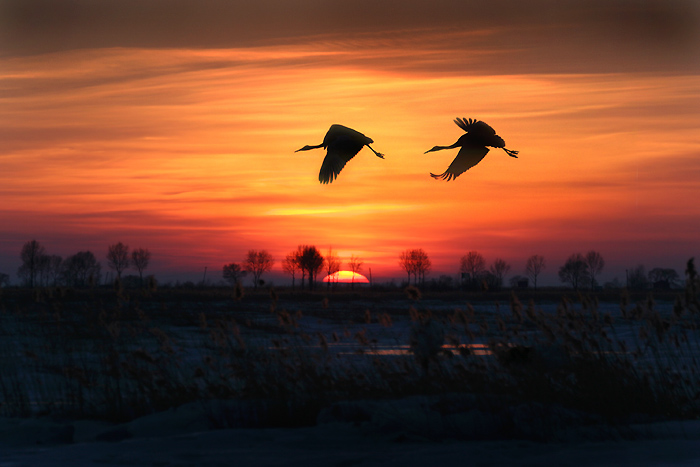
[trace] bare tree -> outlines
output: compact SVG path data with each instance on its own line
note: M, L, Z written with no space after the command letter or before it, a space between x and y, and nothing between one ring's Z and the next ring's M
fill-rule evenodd
M224 265L222 269L222 273L224 280L228 281L232 286L236 286L245 275L248 272L244 270L240 264L236 263L231 263L227 265Z
M48 278L52 285L57 286L61 276L63 259L60 255L49 255L48 274Z
M666 283L668 287L673 287L677 282L679 278L677 271L671 268L657 268L659 267L651 269L648 273L649 281L653 284Z
M570 283L574 290L578 290L579 285L586 282L590 278L587 264L584 256L579 253L571 255L563 266L559 269L559 276L561 281Z
M306 250L304 255L305 261L307 265L307 270L309 274L309 285L310 289L314 288L316 279L318 274L321 270L323 263L323 257L314 245L310 249Z
M295 288L295 277L296 273L300 270L298 259L296 252L288 253L282 263L282 268L284 272L292 276L292 290L296 289Z
M425 280L425 275L431 270L432 264L426 252L422 249L415 249L411 251L411 258L413 262L414 266L414 279L417 284L418 280L423 284Z
M585 261L588 267L588 273L590 277L591 287L594 290L596 286L596 282L595 278L602 270L605 264L604 260L599 252L592 250L585 255Z
M107 259L108 261L108 267L115 270L119 279L121 279L121 273L128 268L130 264L130 260L128 246L120 242L113 244L108 247Z
M37 258L36 263L35 285L44 286L57 285L60 275L62 258L57 255L42 254Z
M17 274L31 288L35 288L38 273L41 266L42 258L45 254L45 249L37 240L32 240L25 243L22 248L20 253L20 257L22 261L22 265L18 269Z
M89 251L82 251L68 257L63 261L62 274L63 282L67 285L77 287L98 284L100 281L101 266L97 261L93 253Z
M355 274L361 273L360 272L364 263L361 259L353 254L348 262L348 266L353 274L351 282L351 288L354 289L354 280Z
M413 274L415 269L411 253L412 250L405 250L400 253L399 260L399 265L407 272L408 278L408 284L410 284L411 274Z
M471 285L476 286L478 279L482 276L485 271L486 266L486 262L483 256L476 251L470 251L460 259L460 272L463 274L468 274L470 279Z
M399 265L408 273L408 282L410 285L411 274L414 278L414 284L418 284L419 281L424 281L426 273L430 271L432 264L426 252L422 249L412 249L408 250L404 250L399 257Z
M490 273L494 276L497 286L498 287L502 287L504 280L505 275L510 271L511 267L504 259L496 258L490 268Z
M526 264L526 275L533 280L533 284L535 289L537 288L537 279L540 274L545 268L545 260L543 256L535 254L528 258Z
M300 247L301 251L299 259L300 268L308 273L308 278L309 290L313 289L315 281L315 278L320 271L324 263L324 259L323 257L315 246L310 246L306 245Z
M327 288L330 288L331 283L330 276L335 273L339 271L341 266L341 262L338 257L338 256L334 254L330 246L328 252L324 258L324 262L327 273L329 277L327 284Z
M151 255L149 249L138 248L132 251L131 260L132 265L136 268L139 273L141 285L143 285L143 272L148 266L150 259Z
M35 285L42 286L47 286L49 283L50 266L51 258L49 254L43 254L38 257L37 263L37 267Z
M301 279L301 289L304 289L305 280L307 273L307 271L303 263L303 259L304 249L308 247L304 245L298 245L296 250L290 254L293 254L302 276Z
M520 284L523 283L527 284L528 278L520 275L515 275L509 279L509 283L511 288L515 288L519 287Z
M630 289L638 289L643 290L648 289L649 285L649 280L648 282L645 266L640 264L629 270L626 271L627 275L627 287Z
M685 270L686 280L686 302L694 305L694 311L697 312L699 305L697 298L697 292L700 287L700 278L698 275L694 262L694 257L692 257L687 261Z
M262 274L272 269L274 262L274 258L264 249L262 250L249 250L246 258L244 262L245 270L253 274L254 286L256 289L260 282Z

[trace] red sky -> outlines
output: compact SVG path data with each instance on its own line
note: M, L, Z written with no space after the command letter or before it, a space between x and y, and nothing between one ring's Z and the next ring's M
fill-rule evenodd
M527 257L537 253L546 257L549 282L556 285L556 271L571 253L597 249L608 262L601 279L624 278L625 267L672 267L682 274L687 258L700 255L700 11L694 2L549 2L404 2L400 12L372 2L270 1L257 2L92 2L4 1L0 10L0 271L15 275L23 242L37 238L50 253L65 256L89 248L103 263L108 245L118 241L152 250L151 272L163 280L198 280L205 266L219 272L223 264L241 260L248 249L268 249L278 261L299 244L314 244L324 251L331 247L344 259L359 255L376 278L402 278L397 256L406 248L424 248L433 262L433 275L457 273L460 256L478 249L490 263L499 256L512 264L511 274L521 274ZM455 117L476 118L489 123L520 156L516 160L495 149L477 166L448 184L428 176L445 170L458 150L423 154L429 147L453 144L463 132L451 122ZM347 165L333 185L320 185L317 178L324 151L293 152L306 144L319 144L331 123L350 126L374 139L373 147L387 156L382 161L365 148Z

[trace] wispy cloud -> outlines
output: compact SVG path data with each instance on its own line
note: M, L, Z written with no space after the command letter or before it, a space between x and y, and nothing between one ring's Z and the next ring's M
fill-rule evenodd
M420 209L425 209L425 206L418 206L406 204L391 204L374 203L370 204L349 204L342 206L299 207L278 208L267 211L265 215L274 216L302 216L325 215L333 215L352 216L381 213L384 212L401 212L414 211Z

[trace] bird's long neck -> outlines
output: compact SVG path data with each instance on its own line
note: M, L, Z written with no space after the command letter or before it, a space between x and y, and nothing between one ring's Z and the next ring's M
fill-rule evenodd
M425 152L431 152L435 151L448 149L452 149L460 145L460 143L459 141L449 146L435 146L431 149Z
M322 142L321 144L317 145L307 145L295 151L295 152L311 150L312 149L317 149L325 146L324 145Z

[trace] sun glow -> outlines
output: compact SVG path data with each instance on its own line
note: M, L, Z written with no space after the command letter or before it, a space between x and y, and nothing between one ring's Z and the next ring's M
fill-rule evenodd
M323 282L340 283L369 283L369 280L363 275L359 273L355 273L352 271L342 270L334 273L323 278Z
M392 49L378 43L372 50L387 62L366 64L367 54L361 50L304 45L220 50L115 48L0 59L0 81L7 90L0 99L1 156L0 187L4 271L16 270L17 253L23 242L35 237L52 253L66 255L87 249L99 253L116 241L152 249L154 268L188 270L240 260L250 248L267 248L278 261L300 244L358 252L377 277L402 277L397 257L406 248L424 248L432 259L434 272L456 273L460 256L470 250L484 251L488 262L502 256L520 273L526 256L537 253L549 257L553 266L576 249L597 248L611 261L626 262L631 247L619 248L622 243L653 242L645 251L692 250L700 224L697 177L700 172L697 135L700 82L696 76L637 74L472 74L465 72L436 73L422 62L406 63L406 50L392 63ZM490 124L520 156L515 160L494 149L477 166L450 183L431 180L429 173L442 173L456 156L457 150L423 154L431 146L453 144L463 132L452 123L454 117L479 118ZM293 152L304 145L320 143L332 122L348 125L372 138L384 161L363 148L329 186L319 185L318 174L325 151ZM430 64L431 49L416 54Z

